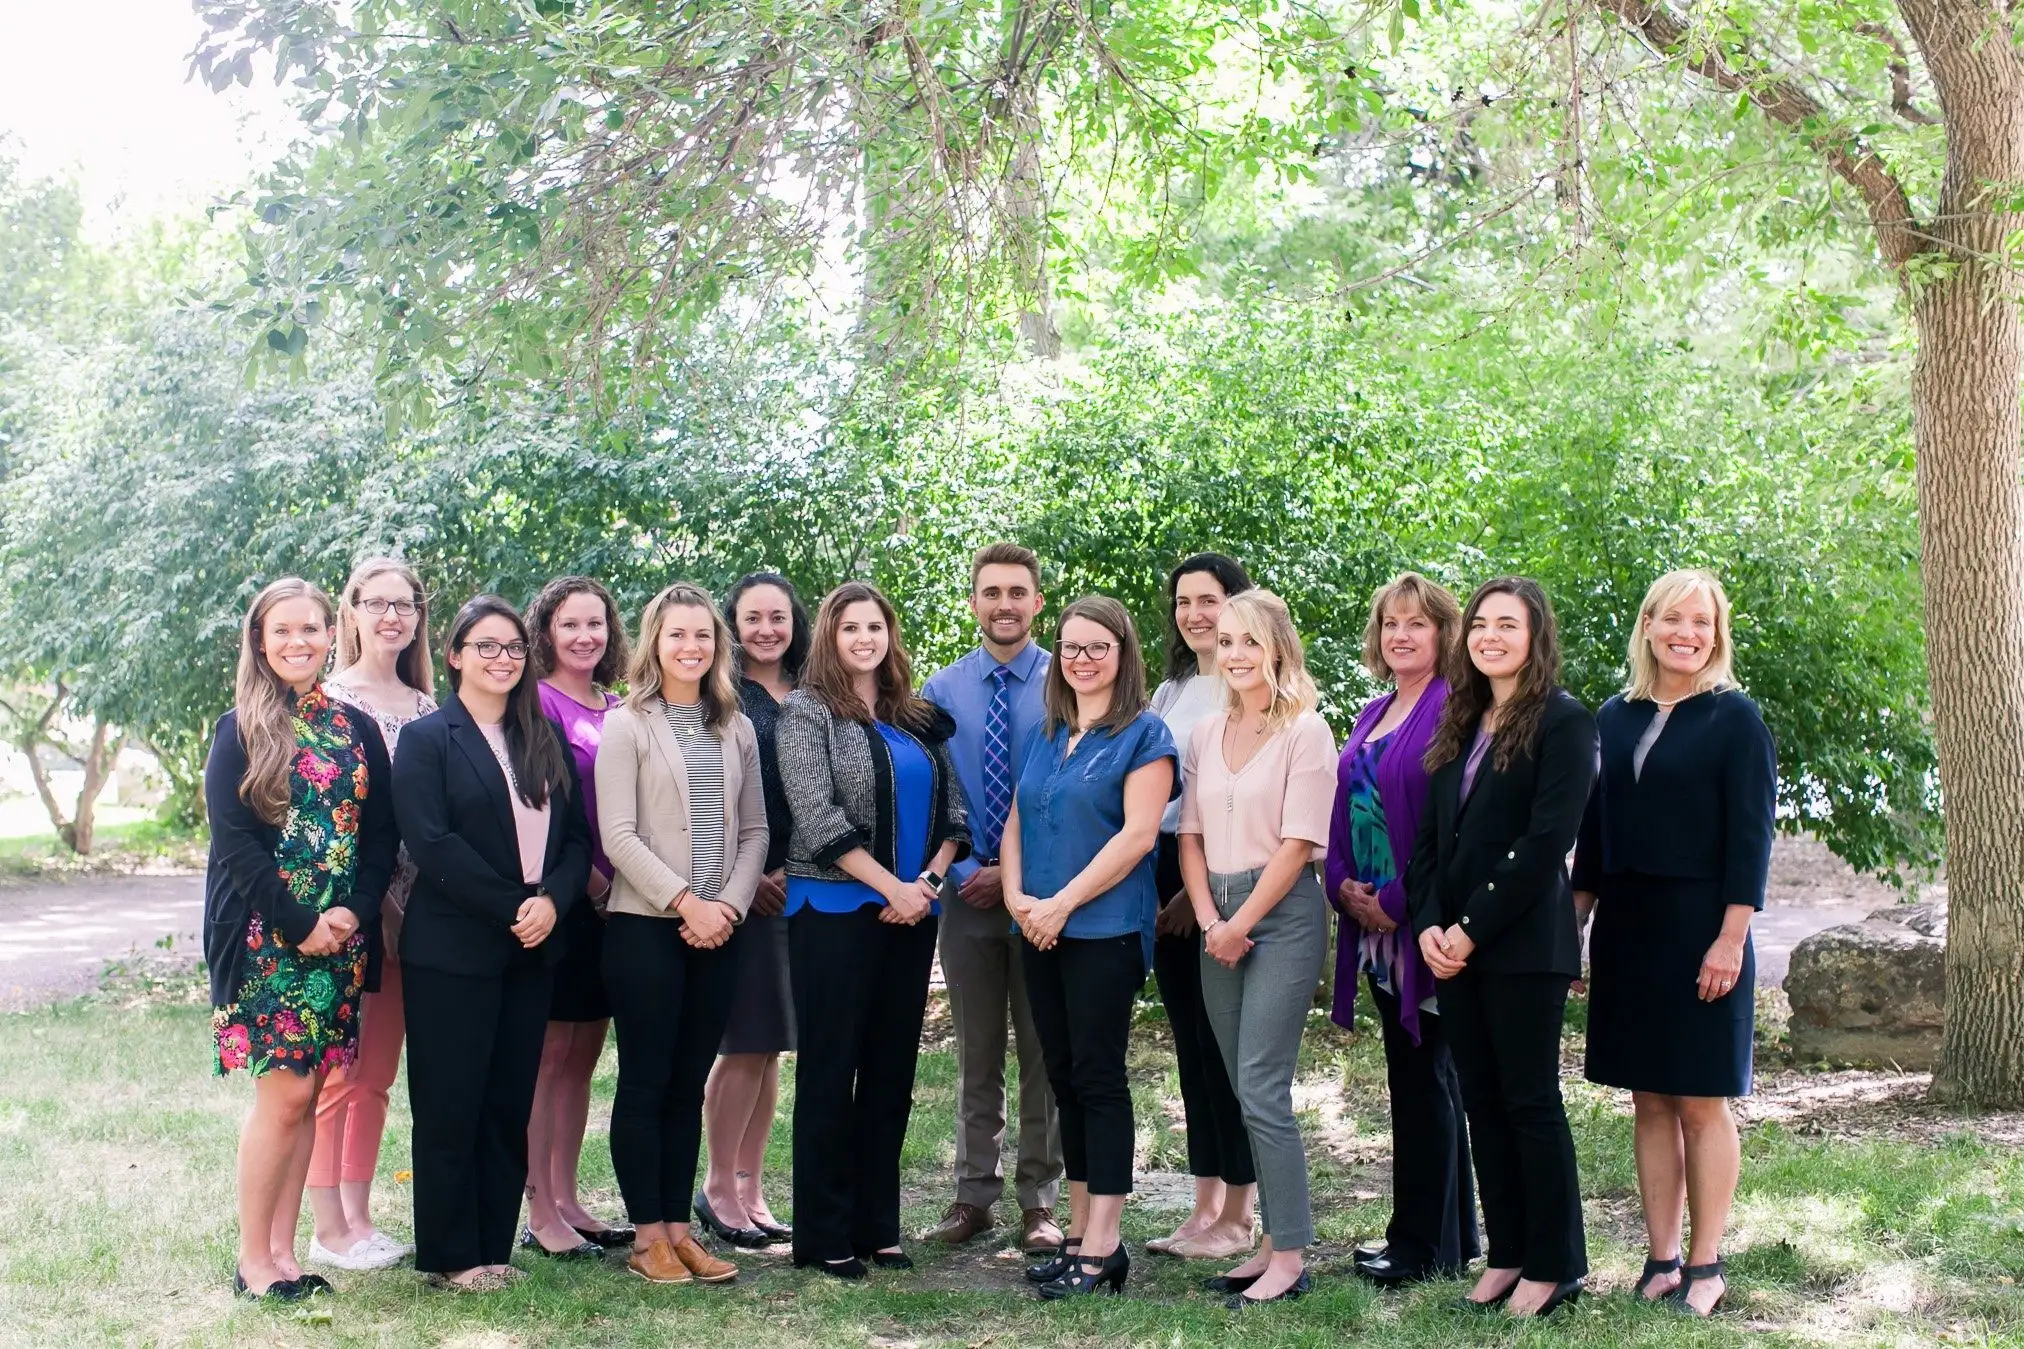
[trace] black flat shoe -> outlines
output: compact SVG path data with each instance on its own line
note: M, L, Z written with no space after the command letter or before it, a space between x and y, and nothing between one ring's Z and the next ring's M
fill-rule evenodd
M1424 1268L1398 1263L1387 1253L1355 1265L1355 1273L1381 1288L1397 1289L1423 1282L1432 1277L1432 1272Z
M1076 1262L1081 1238L1068 1238L1049 1259L1028 1267L1024 1273L1027 1280L1036 1284L1050 1283L1068 1273Z
M874 1251L869 1257L872 1265L878 1268L893 1270L910 1270L915 1268L915 1262L903 1252L892 1252Z
M1640 1277L1633 1286L1633 1293L1640 1301L1659 1301L1671 1296L1670 1292L1659 1299L1645 1299L1645 1292L1656 1277L1682 1269L1682 1259L1676 1256L1666 1260L1660 1260L1647 1257Z
M1370 1262L1384 1255L1388 1249L1388 1243L1379 1242L1362 1244L1354 1248L1352 1253L1353 1263L1358 1264Z
M1232 1276L1225 1275L1206 1278L1200 1281L1200 1286L1203 1290L1213 1294L1225 1294L1242 1293L1256 1283L1259 1276Z
M766 1232L754 1227L733 1228L719 1220L704 1194L700 1191L695 1194L693 1204L695 1215L709 1231L733 1246L747 1249L760 1247L770 1244L772 1239Z
M1061 1300L1077 1296L1092 1294L1099 1288L1107 1286L1113 1294L1121 1294L1128 1276L1130 1262L1123 1243L1103 1257L1080 1256L1070 1271L1039 1287L1037 1294L1042 1300ZM1088 1263L1093 1260L1099 1262L1093 1270Z
M605 1249L629 1247L635 1243L636 1229L629 1225L615 1225L596 1229L571 1226L586 1241Z
M301 1288L304 1297L320 1293L334 1296L336 1291L333 1285L323 1276L313 1273L304 1273L293 1281Z
M831 1277L848 1281L864 1280L869 1274L863 1261L854 1256L847 1260L834 1262L820 1259L798 1260L794 1262L797 1266L814 1268Z
M1311 1274L1304 1269L1294 1283L1279 1293L1265 1298L1253 1298L1244 1293L1230 1297L1224 1305L1232 1311L1273 1302L1296 1300L1313 1289Z
M301 1301L311 1294L297 1280L277 1279L258 1294L252 1291L236 1267L233 1285L234 1294L246 1300L291 1303Z
M1544 1318L1563 1308L1578 1302L1585 1285L1585 1277L1556 1284L1548 1298L1532 1315L1532 1319Z
M1690 1315L1702 1316L1687 1303L1687 1293L1693 1282L1715 1278L1723 1278L1724 1291L1710 1307L1707 1315L1711 1315L1722 1306L1727 1294L1725 1262L1719 1258L1711 1264L1685 1267L1682 1271L1682 1283L1665 1298Z
M552 1250L543 1245L530 1228L524 1228L519 1243L521 1247L552 1259L563 1260L601 1259L606 1248L591 1240L581 1240L572 1247L559 1251Z

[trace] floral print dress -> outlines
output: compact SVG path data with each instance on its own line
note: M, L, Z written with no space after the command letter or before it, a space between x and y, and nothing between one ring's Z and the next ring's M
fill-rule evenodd
M233 1002L213 1013L217 1071L221 1075L243 1068L256 1077L277 1067L301 1074L352 1064L357 1054L360 1004L368 957L367 930L356 931L337 952L326 956L304 956L256 912L248 919L246 971ZM280 831L275 863L292 900L320 913L351 898L362 804L369 791L369 771L353 720L359 713L331 699L320 685L297 699L294 722L297 749L290 771L290 808Z

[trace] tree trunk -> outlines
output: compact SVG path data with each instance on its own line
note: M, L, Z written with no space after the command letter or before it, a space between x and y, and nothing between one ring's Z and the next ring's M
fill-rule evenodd
M125 736L110 736L107 720L102 716L96 719L92 742L84 761L84 777L70 825L59 827L59 835L75 855L89 854L93 844L97 800L113 770Z
M2024 769L2024 489L2020 484L2020 370L2024 370L2024 334L2017 311L2017 277L1997 260L2018 218L1989 208L2024 178L2024 70L2004 36L1986 34L1989 6L1924 1L1900 5L1938 90L1947 131L1947 163L1927 254L1908 271L1918 341L1913 393L1925 616L1935 729L1945 809L1951 911L1946 960L1946 1013L1935 1093L1949 1099L1990 1105L2024 1103ZM1936 260L1941 272L1928 279L1924 264Z

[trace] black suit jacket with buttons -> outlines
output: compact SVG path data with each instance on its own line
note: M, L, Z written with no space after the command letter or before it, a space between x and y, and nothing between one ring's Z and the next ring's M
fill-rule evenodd
M1483 758L1472 793L1465 802L1459 794L1467 750L1430 774L1428 802L1405 879L1414 932L1459 924L1475 943L1468 967L1495 973L1546 973L1580 978L1580 945L1567 867L1598 767L1595 720L1581 702L1556 688L1543 713L1535 746L1500 770L1494 748Z
M418 874L404 915L399 946L403 963L465 976L493 976L524 959L560 960L565 940L562 916L584 896L590 865L589 833L574 756L564 752L568 788L550 795L549 828L540 887L555 903L558 921L543 945L528 953L510 931L527 893L507 779L482 731L453 694L438 709L403 728L393 773L395 814ZM560 740L561 727L549 723Z

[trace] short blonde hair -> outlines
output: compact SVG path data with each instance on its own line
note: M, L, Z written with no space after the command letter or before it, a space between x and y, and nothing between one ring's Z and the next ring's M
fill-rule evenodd
M1387 612L1393 610L1418 611L1436 626L1438 643L1436 670L1443 668L1457 636L1461 607L1456 597L1444 587L1417 572L1407 571L1393 578L1374 593L1363 641L1363 663L1372 676L1381 681L1391 680L1394 676L1382 653L1383 626Z
M1273 696L1266 715L1267 730L1278 730L1318 705L1319 691L1304 662L1304 648L1285 602L1270 590L1254 588L1226 597L1222 611L1258 642L1265 653L1264 676ZM1227 689L1226 711L1235 714L1241 710L1241 698L1235 689Z
M645 711L662 695L663 677L659 657L659 641L668 610L681 607L701 608L709 615L714 645L711 664L702 681L699 692L704 721L722 740L730 723L741 709L733 673L733 638L711 594L690 582L676 581L649 600L642 613L638 641L630 655L627 671L628 691L625 704L636 711Z
M1642 601L1628 646L1628 678L1624 696L1631 700L1652 700L1660 671L1650 643L1648 629L1652 618L1697 592L1707 597L1715 612L1715 644L1706 664L1694 680L1694 693L1739 687L1733 672L1733 646L1730 602L1717 576L1704 569L1679 569L1664 574L1651 585Z

